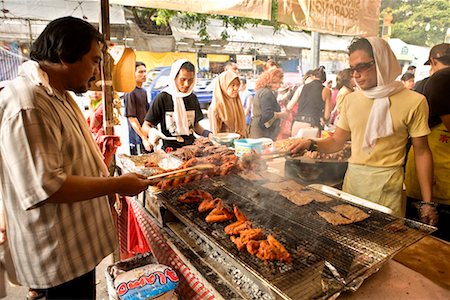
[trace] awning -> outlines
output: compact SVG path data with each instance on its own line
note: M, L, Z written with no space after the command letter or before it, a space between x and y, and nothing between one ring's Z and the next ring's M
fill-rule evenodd
M410 61L410 62L414 60L414 56L413 53L410 48L409 45L400 39L394 38L388 40L388 42L395 55L398 60L406 61Z
M100 5L98 0L73 1L39 0L32 1L28 0L6 0L3 7L10 12L4 13L0 21L0 36L5 40L27 41L36 39L50 21L65 16L72 16L84 19L89 22L94 23L99 23L100 11ZM115 5L110 5L110 24L126 24L123 6Z

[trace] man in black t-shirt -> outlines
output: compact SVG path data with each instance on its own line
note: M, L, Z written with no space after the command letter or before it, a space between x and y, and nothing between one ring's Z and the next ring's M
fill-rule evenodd
M168 87L155 97L151 107L147 113L143 127L144 134L149 137L150 144L154 147L158 139L162 137L161 132L166 138L163 137L163 150L169 148L176 149L193 143L195 139L193 132L206 137L210 137L210 131L204 129L199 123L203 116L197 97L192 92L195 85L195 69L194 65L185 59L177 60L172 66L169 77L170 79ZM155 127L160 125L161 133Z
M144 121L145 116L149 108L146 90L141 87L146 80L146 67L144 63L136 60L136 70L135 74L136 78L136 87L132 92L124 94L125 106L125 116L127 118L129 133L130 155L137 155L151 151L151 147L141 127Z
M436 225L438 229L433 235L450 242L450 180L449 178L450 170L450 90L449 86L450 80L450 43L443 43L433 47L430 52L429 59L425 64L431 65L431 75L423 86L422 90L427 99L430 108L429 119L429 125L431 129L431 133L428 137L428 143L433 155L433 170L434 174L433 191L433 201L438 213L439 219ZM417 219L417 213L414 206L425 205L420 200L416 191L417 187L415 169L413 160L409 159L406 170L407 174L406 179L407 207L406 218Z

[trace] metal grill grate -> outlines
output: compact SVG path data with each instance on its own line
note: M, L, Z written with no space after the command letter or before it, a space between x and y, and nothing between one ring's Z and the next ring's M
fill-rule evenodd
M333 295L359 277L367 276L396 253L431 232L433 228L416 222L395 217L373 210L361 207L371 217L358 223L342 226L330 225L315 212L319 210L330 211L332 206L348 202L336 197L328 203L313 202L304 206L297 206L277 193L263 188L258 183L247 181L236 175L223 177L205 180L174 189L163 191L158 196L167 208L185 224L202 233L209 241L222 249L233 258L267 284L282 298L291 299L325 297ZM293 257L293 264L274 262L265 263L244 251L239 251L224 232L224 227L231 222L209 224L204 221L206 214L197 213L197 205L183 204L177 200L180 195L190 189L202 189L209 192L215 197L221 197L225 205L231 208L233 204L237 205L253 223L254 227L263 228L266 234L271 233L283 244Z

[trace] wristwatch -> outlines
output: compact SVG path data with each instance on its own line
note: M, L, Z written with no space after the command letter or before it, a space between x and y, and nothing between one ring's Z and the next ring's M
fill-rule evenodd
M307 139L310 141L310 145L308 149L308 151L319 151L319 149L316 141L311 139Z

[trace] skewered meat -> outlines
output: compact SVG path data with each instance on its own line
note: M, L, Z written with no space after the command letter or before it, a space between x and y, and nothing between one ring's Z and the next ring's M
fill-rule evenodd
M201 190L190 190L179 197L178 200L181 202L190 204L195 203L199 203L203 201L204 200L212 200L213 198L211 194L205 191Z
M198 210L201 214L202 213L213 210L217 205L223 201L219 198L215 198L214 201L211 197L211 199L206 199L201 202L198 208Z
M224 222L232 219L234 215L233 213L229 211L226 207L223 206L222 202L220 202L210 213L206 218L205 221L209 223L211 223Z

